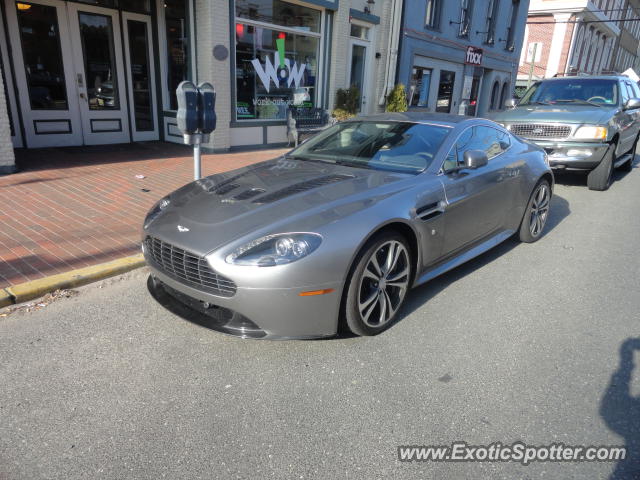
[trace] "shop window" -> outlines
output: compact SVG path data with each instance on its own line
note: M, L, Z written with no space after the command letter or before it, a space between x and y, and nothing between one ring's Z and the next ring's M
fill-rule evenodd
M437 29L439 25L439 17L441 5L441 0L426 0L426 5L425 26L428 28Z
M515 32L517 19L519 11L520 4L520 0L512 0L512 5L510 21L509 26L507 30L507 37L505 47L506 50L513 52L515 49Z
M428 101L432 74L432 70L430 69L418 67L413 67L409 91L409 105L415 107L428 107Z
M58 23L56 7L34 4L17 3L16 7L27 82L31 107L34 110L67 110L68 106ZM28 5L28 8L21 8L22 5Z
M460 15L460 23L459 27L458 36L463 38L467 38L469 34L471 18L472 6L472 0L461 0Z
M236 120L285 120L289 105L315 107L317 94L318 62L320 43L320 11L275 0L269 2L261 0L260 8L254 8L256 4L240 0L237 4L237 15L264 22L270 20L278 22L283 25L253 24L249 21L238 18L235 25L236 47L235 67L236 85Z
M500 103L498 107L499 110L503 109L508 98L509 92L509 86L508 82L505 82L502 87L502 90L500 98Z
M305 31L320 33L321 11L302 6L293 4L279 0L236 0L236 17L244 19L253 20L261 22Z
M167 86L169 97L169 107L172 111L177 109L177 100L175 92L179 83L189 78L190 51L189 40L189 31L188 27L189 21L187 0L164 0L165 21L166 27L167 57Z
M498 81L495 81L492 88L491 100L490 105L490 109L494 110L498 110L499 94L500 87Z
M369 28L356 24L351 24L350 27L350 35L351 37L363 40L368 40L369 38Z
M489 0L488 4L487 15L485 23L485 31L482 33L485 33L485 44L494 44L495 40L495 29L496 19L499 2L499 0Z

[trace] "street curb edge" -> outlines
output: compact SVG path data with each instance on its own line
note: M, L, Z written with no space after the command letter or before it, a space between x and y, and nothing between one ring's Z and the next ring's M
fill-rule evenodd
M126 257L100 264L46 277L41 279L34 280L0 289L0 308L13 304L22 303L42 296L56 290L77 287L120 274L145 266L145 262L142 253L132 256Z

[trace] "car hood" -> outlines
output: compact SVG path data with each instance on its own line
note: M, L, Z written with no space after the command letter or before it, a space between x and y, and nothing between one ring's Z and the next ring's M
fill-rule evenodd
M609 107L595 107L587 105L559 105L530 105L518 107L493 114L489 117L495 121L501 123L558 123L581 124L595 124L606 123L614 111Z
M146 233L197 254L204 255L250 233L255 233L256 237L271 233L291 231L283 228L291 228L297 231L309 231L324 224L338 220L361 209L369 207L379 199L384 198L402 188L408 188L406 180L412 179L415 175L348 167L323 163L280 158L206 178L188 184L170 195L170 205L146 227Z

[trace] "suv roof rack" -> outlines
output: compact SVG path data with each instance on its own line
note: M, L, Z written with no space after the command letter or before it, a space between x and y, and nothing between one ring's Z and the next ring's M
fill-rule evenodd
M577 76L628 76L625 74L620 72L609 70L598 72L587 72L583 71L569 72L559 72L554 74L552 78L568 77Z

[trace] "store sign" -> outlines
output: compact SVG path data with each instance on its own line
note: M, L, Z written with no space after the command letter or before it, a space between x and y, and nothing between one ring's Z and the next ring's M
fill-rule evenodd
M271 81L276 87L280 87L281 82L285 81L288 88L293 84L295 88L300 87L306 66L304 63L299 66L295 61L292 61L284 56L285 49L284 44L284 39L278 39L276 42L278 52L273 54L273 63L268 56L265 59L264 67L258 58L251 61L256 73L267 93L270 91Z
M469 46L466 51L465 63L472 65L480 66L482 64L483 52L482 48L472 47L474 46Z

